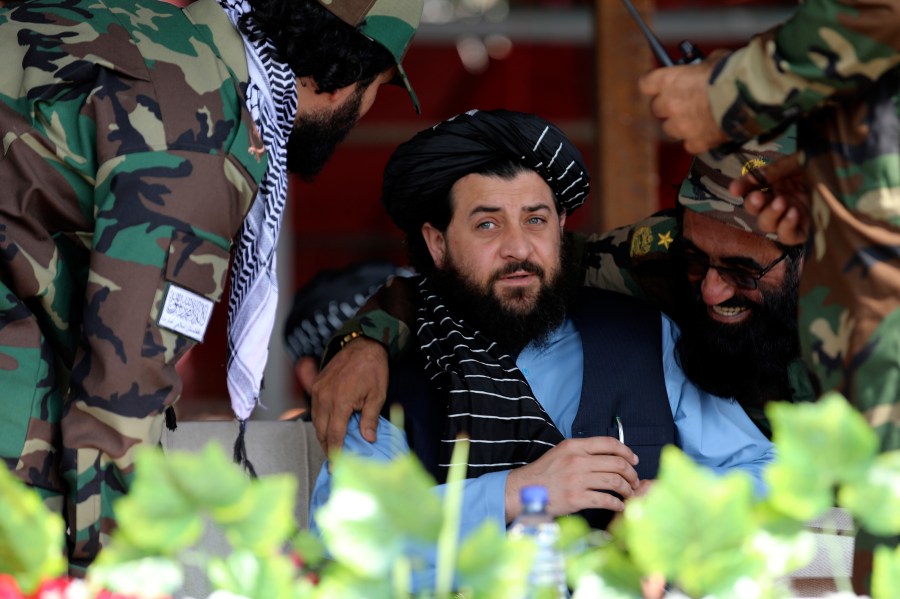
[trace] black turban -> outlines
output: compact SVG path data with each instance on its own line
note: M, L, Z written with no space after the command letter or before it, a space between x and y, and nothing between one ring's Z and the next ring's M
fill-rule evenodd
M382 201L395 224L406 232L413 232L434 218L434 207L445 200L456 181L499 159L507 158L535 171L546 181L555 195L559 207L569 214L586 200L589 188L589 175L580 152L556 126L535 115L504 110L479 111L471 110L422 131L396 149L386 166L382 191Z

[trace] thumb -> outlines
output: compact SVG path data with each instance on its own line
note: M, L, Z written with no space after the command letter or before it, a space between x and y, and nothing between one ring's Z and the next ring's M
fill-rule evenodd
M668 70L667 68L657 68L645 74L638 79L638 88L641 94L649 96L654 96L658 94L662 88L662 81Z

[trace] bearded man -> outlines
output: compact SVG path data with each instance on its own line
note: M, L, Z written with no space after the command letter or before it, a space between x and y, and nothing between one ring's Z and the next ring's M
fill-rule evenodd
M519 489L537 483L549 489L549 509L554 516L582 512L594 526L601 527L656 475L661 448L675 443L697 462L718 471L746 470L761 489L760 471L773 457L773 448L736 402L708 395L686 379L674 356L679 332L671 320L647 304L613 292L581 288L581 267L567 260L564 227L567 217L587 199L589 178L579 152L558 128L534 115L499 110L467 112L419 133L395 151L386 167L382 199L393 221L406 232L412 264L420 274L416 286L413 350L391 366L388 404L400 403L405 411L403 432L381 416L374 445L362 439L358 415L351 419L343 450L384 459L411 449L441 484L445 481L453 447L461 434L471 439L460 531L463 536L488 519L505 526L520 513ZM328 499L330 476L327 463L319 475L311 503L312 525L315 529L315 509Z
M605 233L589 236L585 244L586 285L617 291L654 302L678 323L682 332L677 348L679 362L692 382L712 394L736 399L766 435L771 433L763 408L769 401L814 401L815 395L800 357L797 327L797 292L804 254L802 246L784 246L772 235L762 231L755 216L744 209L743 199L728 192L729 182L751 169L760 168L792 153L795 145L793 128L778 138L765 143L749 142L738 152L718 159L709 154L696 157L678 192L676 208L660 212L637 223Z

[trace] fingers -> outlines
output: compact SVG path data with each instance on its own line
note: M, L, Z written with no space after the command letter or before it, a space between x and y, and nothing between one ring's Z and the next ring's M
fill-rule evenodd
M383 398L379 401L367 399L362 408L360 415L360 427L363 438L372 443L376 442L377 436L377 426L381 408L386 400Z
M342 447L349 419L354 412L361 410L361 432L366 441L375 442L378 416L386 398L388 362L387 353L383 345L367 338L358 338L341 350L322 371L312 386L312 417L318 441L326 452L333 451Z
M639 458L629 447L613 437L603 436L583 438L568 439L560 443L560 447L564 447L577 446L578 450L590 455L611 455L620 457L625 460L628 464L633 466L639 464Z

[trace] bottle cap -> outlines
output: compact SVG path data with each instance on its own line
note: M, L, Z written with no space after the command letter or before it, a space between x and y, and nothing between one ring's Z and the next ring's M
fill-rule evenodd
M548 491L546 487L538 485L531 486L527 486L520 489L520 498L523 505L528 504L539 503L546 504L548 500Z

